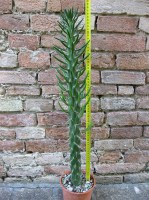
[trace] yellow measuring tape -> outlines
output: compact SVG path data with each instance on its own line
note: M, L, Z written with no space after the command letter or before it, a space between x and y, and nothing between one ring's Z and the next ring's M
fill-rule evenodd
M85 17L86 21L85 25L86 35L86 42L90 41L86 49L86 55L90 55L89 56L86 60L86 72L88 75L86 82L86 92L88 92L90 90L91 86L91 0L86 0L85 3ZM90 163L91 159L90 155L91 147L91 130L89 129L87 129L86 134L86 180L89 181L90 179ZM90 127L91 125L91 101L88 99L90 99L91 95L91 92L87 95L86 100L87 101L89 100L89 102L86 107L86 128Z

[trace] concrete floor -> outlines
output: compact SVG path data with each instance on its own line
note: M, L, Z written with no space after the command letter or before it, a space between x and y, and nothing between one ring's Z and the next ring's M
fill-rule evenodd
M63 200L62 192L60 187L59 184L28 184L19 184L21 183L15 184L2 184L1 182L0 187L0 200ZM141 183L137 184L120 184L98 185L97 184L92 197L92 200L149 200L149 183Z

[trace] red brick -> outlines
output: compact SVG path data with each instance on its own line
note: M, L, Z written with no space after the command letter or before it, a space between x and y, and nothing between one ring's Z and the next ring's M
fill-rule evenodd
M149 72L146 72L147 80L146 80L148 84L149 82Z
M0 14L5 13L10 13L12 9L12 0L4 0L6 1L0 0Z
M139 111L138 114L138 125L148 125L149 123L149 112L145 111Z
M68 152L69 150L69 141L67 140L58 140L57 148L57 152L65 152L63 151ZM84 149L84 145L83 141L81 145L82 149Z
M104 120L104 113L102 112L98 112L96 113L92 113L91 115L94 126L99 126L103 124ZM86 122L86 116L84 115L81 121L82 121L82 126L85 126Z
M62 165L57 165L59 166L53 165L49 165L48 167L48 165L44 167L44 170L46 174L52 174L63 175L66 170L70 170L70 167L65 165L66 166Z
M100 74L98 70L92 70L91 73L91 82L94 84L98 84L100 81Z
M58 35L52 34L48 35L42 35L41 38L41 45L42 47L51 48L55 45L60 46L60 42L55 38L59 36Z
M147 96L145 97L141 97L137 98L137 107L143 109L148 109L149 107L149 97Z
M147 85L136 87L136 94L143 95L149 95L149 86L147 83Z
M46 128L46 137L48 138L57 140L58 139L65 140L66 138L66 141L69 137L69 133L68 128L64 127L56 127L54 128Z
M137 120L137 114L139 113L135 112L111 112L107 114L107 124L111 125L112 126L129 126L136 125L138 121Z
M58 27L59 29L58 24L59 18L58 16L53 14L51 15L41 15L35 14L37 15L32 15L31 18L31 26L32 30L37 31L43 31L41 32L49 31L47 32L53 31L57 31Z
M49 125L49 126L52 125L60 125L65 126L67 122L68 119L67 118L66 114L65 114L61 112L52 112L50 113L41 113L37 114L38 120L38 124L42 126Z
M61 0L48 0L47 5L47 11L50 12L60 12L61 10Z
M113 54L111 53L101 53L93 52L92 55L92 66L93 68L97 68L101 69L102 68L104 69L113 68L115 64L115 59Z
M16 135L15 130L7 129L0 129L0 140L4 140L15 139Z
M149 150L149 139L145 139L139 138L137 139L135 139L134 142L134 147L138 149L145 150Z
M6 14L8 15L0 15L0 29L11 30L24 31L28 29L29 29L29 19L28 15L23 14L25 15L13 14L15 15L11 14Z
M59 87L58 86L54 86L50 85L52 86L42 86L42 96L47 97L51 95L59 95Z
M18 60L20 67L27 68L36 68L34 69L39 68L44 69L49 67L50 65L50 57L48 52L38 51L31 51L27 50L29 51L19 53Z
M94 112L98 112L100 107L100 102L98 98L93 98L95 97L91 98L91 111ZM56 102L55 107L58 107L59 110L61 110L60 106L58 104L59 100L55 101L55 104ZM86 99L82 100L82 105L85 104L86 100L84 100ZM65 104L64 106L66 106Z
M78 9L80 13L81 12L84 12L84 0L73 0L75 1L67 0L61 0L62 8L63 11L64 9L68 8L66 9L71 8L73 7Z
M109 130L110 132L109 128L99 127L93 127L91 130L91 138L95 140L102 139L107 139L109 136ZM84 137L85 139L85 134L83 135Z
M29 140L31 141L26 141L26 151L29 152L37 152L41 153L46 152L56 152L57 150L57 141L53 140Z
M23 72L13 71L1 71L0 82L0 83L5 84L32 84L36 83L35 78L36 77L32 74L31 73L22 71Z
M12 126L16 127L14 126L32 126L36 125L36 118L34 114L0 114L0 126L5 126L7 127Z
M104 152L104 154L99 157L99 162L102 163L115 163L119 161L122 157L121 153L118 151L112 151L110 152Z
M142 127L122 127L120 128L112 128L111 131L111 135L110 133L111 138L118 139L131 139L138 138L142 136Z
M38 11L42 12L44 11L46 7L46 3L45 0L15 0L15 7L17 11L22 12L40 12Z
M92 37L92 49L96 50L111 51L133 51L137 52L140 51L144 51L145 49L145 42L146 38L144 36L136 35L130 35L122 34L124 35L116 34L93 34Z
M149 162L149 151L140 151L134 150L136 151L129 151L125 153L124 157L124 161L128 163L145 163Z
M6 91L7 95L16 96L20 95L27 96L39 96L40 94L40 90L39 88L35 86L36 87L32 86L11 86L7 87Z
M8 37L9 44L10 48L14 49L25 48L33 50L36 50L39 46L39 36L34 35L14 34L9 34Z
M53 109L53 100L43 99L28 99L25 101L24 110L29 111L41 112L45 112L52 111Z
M102 174L108 174L123 173L130 173L139 172L143 170L145 166L145 164L141 164L135 163L136 164L128 163L116 163L114 164L97 164L94 166L96 170L97 173Z
M136 85L141 85L145 84L145 74L141 72L122 71L113 71L107 70L109 71L102 71L101 74L102 83L111 84L118 84L131 85L129 84Z
M145 126L144 129L144 131L143 136L149 138L149 126Z
M131 54L126 53L122 53L117 55L117 59L116 62L118 69L126 69L139 70L148 69L149 61L149 54L147 53L135 53Z
M117 94L117 87L114 85L107 85L101 84L97 86L92 86L92 94L96 96L99 95L104 95L113 94Z
M43 72L39 72L38 76L38 80L39 84L45 85L44 84L46 85L47 84L53 84L53 85L57 84L57 79L56 74L57 74L55 69L54 68L50 68L49 70Z
M107 32L114 32L131 33L135 33L137 28L138 20L139 19L135 17L119 16L99 16L97 22L97 29L98 31Z
M0 166L0 177L5 177L6 175L6 169L2 166Z
M23 152L24 150L24 142L16 141L0 141L0 151L16 152Z

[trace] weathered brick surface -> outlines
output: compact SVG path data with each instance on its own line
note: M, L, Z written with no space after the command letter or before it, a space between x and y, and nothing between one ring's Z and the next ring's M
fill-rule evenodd
M31 141L26 141L26 151L29 152L37 152L41 153L48 152L56 152L57 150L57 141L55 140L29 140Z
M149 33L149 26L148 28L149 19L146 17L141 17L139 23L139 29L143 30L145 32Z
M7 156L3 156L3 160L7 167L8 166L12 167L17 166L36 166L35 159L34 161L34 156L32 155L14 155L12 158L12 155L5 155Z
M134 94L134 90L133 86L118 86L118 94L121 95L130 95Z
M8 36L9 44L10 48L15 49L25 48L33 50L36 50L39 46L39 36L34 35L16 34L9 34Z
M149 137L149 126L145 126L144 129L144 134L143 132L144 137Z
M13 130L9 129L0 128L0 140L10 140L8 139L12 140L10 139L15 139L16 134L15 131L16 130L11 129Z
M138 124L141 125L148 125L149 123L149 112L145 111L142 111L138 112Z
M31 18L31 26L32 30L36 31L40 31L42 32L47 31L51 32L49 31L56 31L57 28L58 30L58 24L59 18L58 16L53 14L54 15L40 15L36 14L38 15L32 15Z
M9 127L14 126L12 127L19 126L32 126L36 125L36 118L34 114L0 114L0 126L4 126Z
M38 113L37 115L38 119L38 124L42 126L47 125L52 126L54 124L56 125L60 125L65 126L66 124L68 119L67 118L66 114L61 112L53 112L51 113L40 113L42 114Z
M43 97L47 97L51 95L58 95L59 94L59 90L58 86L54 85L55 86L50 85L52 86L42 86L42 95Z
M92 55L92 67L101 69L104 68L102 69L112 68L114 67L115 61L114 55L111 53L101 53L93 52Z
M137 125L137 119L138 113L136 112L110 112L112 113L108 113L107 116L107 124L111 125L112 126L128 126Z
M4 0L6 1L0 0L0 14L5 13L10 13L12 9L12 0Z
M139 138L137 139L135 139L134 142L134 147L138 149L145 150L149 150L149 139L145 139Z
M147 96L145 97L139 97L137 100L137 107L143 109L148 109L149 107L149 97Z
M35 160L38 165L47 165L49 164L49 160L50 160L50 164L58 164L63 162L64 160L63 154L61 152L59 153L55 152L57 153L46 153L40 154L35 157Z
M43 12L45 10L46 6L46 1L44 0L17 0L13 1L15 2L15 7L17 11L22 12L39 12L37 11Z
M62 8L63 11L66 7L68 8L72 8L73 7L79 10L79 12L83 12L84 10L84 0L76 0L72 1L68 0L61 0Z
M139 183L148 182L149 180L149 173L140 173L138 174L130 174L124 175L124 182L127 183Z
M17 128L15 129L16 133L16 138L21 140L28 139L41 139L45 138L45 130L44 128L32 127L26 127L22 128Z
M118 150L122 149L125 150L129 149L133 147L133 141L132 139L126 140L122 140L123 139L119 140L105 140L95 141L94 148L98 150Z
M24 14L25 15L13 14L15 15L11 14L7 14L9 15L0 15L0 29L11 30L24 31L28 29L29 27L29 19L28 15Z
M104 113L102 112L98 112L96 113L92 113L91 116L92 114L92 119L94 126L99 126L103 124L104 120ZM86 122L86 116L84 115L82 119L82 126L85 126Z
M61 10L61 1L59 0L48 0L47 5L47 11L50 12L60 12Z
M96 183L101 184L118 184L123 182L123 176L119 175L113 175L109 176L107 175L101 176L103 175L96 175L98 176L94 175L95 179L96 179Z
M117 163L115 164L97 164L94 166L96 170L97 173L102 174L108 174L123 173L131 173L138 172L144 169L145 165L144 164L140 164L134 163L136 164L128 163Z
M97 29L98 31L107 32L116 32L131 33L135 33L136 31L137 26L138 22L138 18L134 17L117 16L99 16L97 22Z
M1 71L0 82L2 84L32 84L36 83L35 79L35 75L33 73L22 71L23 72L13 71Z
M128 127L112 128L111 131L111 135L110 133L111 138L116 139L129 139L138 138L142 136L142 131L143 131L142 127L136 127L138 126L134 127L136 126L132 127Z
M149 95L149 85L147 84L143 86L136 87L136 94L143 95Z
M17 67L17 55L15 54L1 53L0 54L0 68L13 68Z
M40 88L35 86L10 86L8 87L7 87L6 91L7 95L15 96L19 95L28 96L39 96L40 94Z
M42 99L29 99L25 101L25 103L24 110L29 111L41 112L45 112L52 111L53 109L53 102L52 100Z
M149 59L149 54L147 53L139 53L127 54L129 53L122 54L122 53L117 55L117 59L116 61L118 69L126 69L139 70L148 69Z
M35 69L39 68L44 69L49 67L50 65L50 57L48 52L34 51L27 51L25 52L21 52L18 56L18 60L20 67L27 68L31 68Z
M44 170L45 169L41 166L32 167L28 166L23 166L25 167L14 167L10 168L8 172L8 176L13 177L27 177L25 176L32 177L41 176L43 174Z
M11 152L23 152L25 150L24 143L25 142L17 141L0 141L0 151Z
M144 151L137 150L133 151L129 151L125 153L124 157L124 161L128 163L145 163L149 162L149 151Z
M61 45L59 41L56 39L58 36L59 35L51 34L49 35L42 35L41 38L41 45L42 47L51 48L55 45Z
M133 85L141 85L145 84L145 74L141 72L137 72L121 71L102 71L101 73L101 77L102 83L111 84L119 84L130 85L128 84Z
M2 166L0 166L0 177L5 177L6 175L6 169Z
M132 15L147 15L149 12L149 7L147 5L148 2L145 0L140 1L136 0L132 1L126 0L122 3L122 1L120 0L115 0L114 4L112 3L108 0L93 0L92 3L92 11L93 13L97 13L118 14L124 14L124 13Z
M68 128L64 127L56 127L54 128L46 128L46 138L55 139L55 140L58 139L65 140L66 138L66 141L69 137L69 135Z
M143 36L137 35L130 35L122 34L124 35L118 34L92 34L92 49L95 50L112 51L132 51L138 52L139 51L144 51L145 49L145 39L147 39Z
M57 84L56 71L54 68L52 68L48 70L43 72L39 72L38 77L38 82L43 85L49 85L47 84L52 85L56 85Z
M109 151L111 152L106 152L102 155L99 157L99 162L102 163L115 163L119 161L122 157L121 153L119 152L121 151Z
M117 87L114 85L107 85L101 84L97 86L92 86L92 94L95 95L104 95L113 94L117 94Z
M104 97L102 98L101 99L101 109L104 110L130 110L135 109L135 100L132 98L114 97L110 98L108 97Z
M18 100L0 100L0 112L8 112L19 111L23 111L23 108L22 101Z

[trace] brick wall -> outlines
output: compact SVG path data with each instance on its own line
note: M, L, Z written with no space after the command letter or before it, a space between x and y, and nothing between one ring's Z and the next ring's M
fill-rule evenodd
M21 181L25 182L56 181L58 180L57 174L61 174L64 170L69 168L68 137L68 131L66 127L67 119L66 115L61 113L58 103L58 94L57 81L55 75L55 67L58 65L53 56L54 52L50 48L58 42L53 37L58 34L56 31L60 11L66 8L73 6L78 7L83 17L84 11L84 0L78 0L72 1L68 0L0 0L0 110L0 182L8 182ZM149 16L149 4L147 0L137 1L125 0L123 3L119 0L112 1L108 0L92 0L92 110L92 115L94 126L92 133L92 168L96 173L96 177L97 183L149 182L149 71ZM82 134L82 157L83 169L85 165L85 136ZM82 127L85 126L85 117L82 121Z

